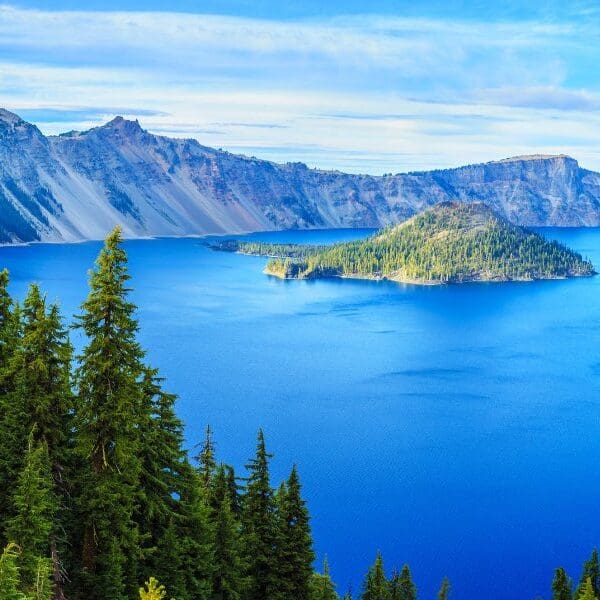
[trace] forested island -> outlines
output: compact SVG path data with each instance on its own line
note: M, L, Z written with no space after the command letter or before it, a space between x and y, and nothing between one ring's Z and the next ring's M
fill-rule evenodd
M333 277L380 279L419 284L438 284L477 281L523 281L588 276L596 273L590 261L556 241L549 241L535 232L513 225L482 203L443 202L398 225L387 228L366 239L327 246L310 246L227 241L217 249L271 257L264 272L283 279L309 279Z
M74 324L87 341L76 357L58 305L48 303L38 285L31 285L22 304L9 296L9 272L0 271L0 600L340 600L326 563L316 572L309 511L303 496L298 470L292 466L288 479L274 486L269 475L272 456L267 450L263 432L259 430L255 454L240 474L217 457L210 427L192 458L184 446L183 424L175 414L175 397L165 390L158 371L147 363L145 352L139 344L135 305L129 299L127 259L118 228L109 236L90 276L90 291ZM387 572L379 553L355 592L342 590L344 600L417 600L417 590L407 565ZM600 566L595 550L585 566L574 596L572 582L562 567L556 570L552 588L552 600L594 600L600 598ZM443 580L437 598L446 600L450 593L450 582Z

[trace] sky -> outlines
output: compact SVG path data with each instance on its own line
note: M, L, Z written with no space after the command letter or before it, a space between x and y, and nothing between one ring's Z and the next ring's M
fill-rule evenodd
M157 134L198 139L202 144L280 162L300 161L314 167L375 174L450 167L524 154L570 154L586 168L600 170L600 2L587 0L518 2L510 1L297 0L151 0L23 1L8 5L0 2L0 105L34 123L46 134L89 129L118 115L139 119L141 126Z

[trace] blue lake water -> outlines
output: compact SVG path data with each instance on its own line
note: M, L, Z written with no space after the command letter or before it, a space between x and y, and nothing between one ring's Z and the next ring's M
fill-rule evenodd
M389 568L409 562L423 599L433 598L443 576L450 576L455 598L464 600L549 598L553 568L563 564L578 579L582 561L600 540L598 464L600 459L600 277L565 281L426 287L348 280L284 283L261 274L264 259L209 251L196 238L127 241L143 340L152 364L160 368L171 390L179 394L178 410L185 423L190 446L201 439L207 422L214 428L220 456L240 469L254 451L256 430L263 426L274 458L273 476L277 483L297 462L308 500L319 559L327 552L340 592L359 589L363 574L380 548ZM70 316L86 295L86 273L101 245L95 242L75 245L39 245L0 249L0 264L12 270L12 291L21 297L29 280L38 281ZM545 230L545 234L568 243L600 265L600 230ZM329 242L360 237L366 230L254 234L254 239L302 242Z

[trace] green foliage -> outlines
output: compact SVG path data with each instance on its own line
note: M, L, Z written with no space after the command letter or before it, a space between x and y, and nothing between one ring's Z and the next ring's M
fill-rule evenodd
M597 596L596 596L591 578L587 578L585 582L581 588L581 593L577 596L578 600L597 600Z
M588 580L591 582L593 593L597 596L600 589L600 563L598 550L594 549L589 559L584 564L582 573L578 587L575 593L575 598L577 599L581 598Z
M440 588L437 595L437 600L449 600L451 586L449 580L446 576L443 580Z
M312 546L312 538L309 523L309 515L306 504L301 495L301 487L296 467L294 466L286 484L281 486L277 499L277 560L279 565L278 572L278 593L284 598L293 598L299 600L308 600L310 596L310 587L313 570L314 552Z
M17 563L19 555L19 549L16 544L12 543L6 546L0 555L0 600L27 600L26 596L21 591L21 581Z
M512 225L481 204L442 203L402 224L382 231L367 239L334 245L318 251L309 250L301 260L293 254L282 253L268 263L266 271L284 278L308 278L338 276L389 278L402 280L441 283L475 280L494 280L533 279L593 274L592 264L558 242L548 241L538 234ZM273 254L263 244L263 254Z
M363 584L363 590L361 596L361 600L390 600L390 584L387 579L384 570L382 554L378 552L374 563L369 570Z
M311 576L310 595L310 600L339 600L335 585L331 578L329 568L327 557L325 557L323 565L323 574L315 572Z
M144 587L139 589L139 596L140 600L164 600L167 594L164 586L160 585L158 581L154 577L150 577L146 582Z
M146 372L142 361L144 354L136 339L138 325L133 316L135 307L127 298L129 292L126 254L121 246L121 231L117 228L108 237L90 276L90 292L78 320L78 326L87 335L88 343L79 359L80 365L75 375L78 389L77 435L77 451L83 464L78 483L77 509L82 541L79 585L84 589L88 600L124 600L134 592L133 581L125 583L123 573L135 579L137 572L138 542L138 527L133 518L136 506L138 484L142 466L140 456L140 427L143 421L144 397L141 383Z
M214 524L214 551L211 600L241 600L246 586L246 581L244 573L245 567L241 553L242 548L241 535L241 525L231 507L232 501L229 487L228 474L224 465L220 465L217 470L214 481L213 496L213 511L212 520Z
M258 433L256 456L248 464L249 475L243 502L243 530L247 568L247 574L249 581L247 600L270 600L277 597L276 567L277 563L276 548L276 532L274 495L270 484L269 461L272 456L266 450L263 430Z
M50 466L47 446L41 442L35 443L33 432L31 433L23 471L19 477L14 499L14 517L8 521L7 538L21 549L18 561L22 589L28 594L44 585L40 578L40 573L45 573L47 578L50 571L50 535L53 530L57 506ZM50 585L46 580L45 584L49 589Z
M563 568L557 568L554 577L552 584L552 600L572 600L573 596L572 588L573 586L572 582Z

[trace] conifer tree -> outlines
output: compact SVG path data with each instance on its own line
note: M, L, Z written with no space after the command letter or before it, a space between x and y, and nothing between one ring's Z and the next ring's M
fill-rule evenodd
M266 450L264 436L262 429L258 433L256 456L245 466L249 471L243 508L243 537L244 537L249 588L247 594L247 600L272 600L277 598L277 561L275 545L276 541L275 506L272 490L270 484L269 461L272 456Z
M50 590L50 535L54 528L54 519L57 508L46 443L32 441L34 436L32 431L23 469L14 497L14 517L8 521L7 537L20 548L18 562L22 591L27 594L32 594L37 590Z
M370 567L363 585L363 591L361 596L361 600L389 600L390 590L389 583L385 575L382 556L380 552L378 552L374 564Z
M437 600L447 600L449 599L450 591L450 584L449 580L446 576L443 580L440 588L437 595Z
M589 576L585 581L585 582L581 588L581 593L578 597L578 600L597 600L597 596L594 592L592 579Z
M310 595L314 556L311 533L309 523L309 516L305 501L301 498L301 487L296 466L294 466L287 483L280 488L277 499L277 537L278 593L285 599L309 600Z
M187 461L182 468L180 488L180 512L181 516L177 525L177 529L179 540L178 548L181 554L181 571L183 575L186 596L180 600L206 600L210 598L214 556L214 534L212 525L210 521L210 509L206 495L197 472Z
M408 565L404 565L404 566L400 574L399 581L400 596L398 597L402 600L417 600L417 590L412 580L411 574Z
M241 546L239 524L231 509L231 501L226 470L224 465L220 465L214 477L213 496L213 510L212 519L214 527L214 551L211 600L238 600L243 597L245 584L242 558L240 554Z
M133 516L139 528L139 542L142 555L139 570L139 577L144 580L156 575L161 582L173 575L173 561L178 558L172 555L166 563L164 554L166 547L163 539L174 522L180 518L178 499L181 495L181 472L187 459L183 446L183 425L175 413L174 406L175 397L164 392L161 387L161 381L156 370L146 369L141 383L144 407L142 411L140 452L141 468L139 484L139 503ZM163 556L159 556L159 547L162 543Z
M339 596L336 592L335 585L332 580L330 574L328 559L325 557L323 565L323 573L313 573L311 583L311 587L310 600L339 600Z
M207 490L210 489L213 477L216 471L217 467L215 456L215 448L210 425L207 425L205 433L205 438L200 451L197 457L198 466L198 470L202 484Z
M573 596L572 587L572 582L563 568L557 568L554 577L552 584L552 600L572 600Z
M117 227L108 237L90 276L90 293L82 307L77 326L87 335L88 343L79 359L80 363L76 376L78 389L77 432L77 452L86 467L80 472L77 484L77 518L82 530L77 537L82 539L77 585L86 600L126 600L138 592L133 583L137 577L137 527L133 517L138 499L137 491L141 468L139 435L144 405L141 381L145 372L142 349L136 340L138 325L134 317L135 305L128 300L128 286L127 258L122 246L121 230Z
M62 585L64 577L63 558L65 550L64 531L69 527L68 496L67 481L72 443L71 432L72 414L74 405L71 384L71 372L72 348L57 305L48 305L37 284L30 287L19 314L21 323L19 339L7 365L7 372L12 388L7 394L7 404L4 416L5 424L10 426L11 436L3 442L1 462L14 472L22 470L28 434L33 433L33 443L43 443L47 450L56 500L62 507L51 534L55 596L57 600L63 597Z
M19 573L19 569L17 563L19 555L19 549L17 545L13 543L9 543L3 550L0 556L0 600L28 600L21 590L21 581Z
M589 579L591 583L594 595L598 596L600 589L600 563L598 550L594 549L589 559L584 563L583 570L578 588L575 594L575 598L577 599L581 597L587 584L587 580Z

